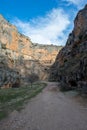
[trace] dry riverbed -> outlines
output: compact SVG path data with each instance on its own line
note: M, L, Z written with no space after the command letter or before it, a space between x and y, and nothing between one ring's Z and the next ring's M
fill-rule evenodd
M15 110L6 118L1 121L0 122L0 130L87 130L87 109L86 100L84 103L83 99L78 96L77 93L70 91L72 92L61 93L58 89L57 83L48 83L47 87L39 94L34 98L30 100L29 101L21 111L19 112Z

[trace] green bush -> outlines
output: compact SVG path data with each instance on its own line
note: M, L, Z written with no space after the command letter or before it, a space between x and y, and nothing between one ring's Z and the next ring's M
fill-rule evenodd
M6 44L2 44L2 49L6 49Z
M65 91L69 91L73 89L67 84L63 82L61 82L60 85L59 90L60 88L60 91L64 92Z

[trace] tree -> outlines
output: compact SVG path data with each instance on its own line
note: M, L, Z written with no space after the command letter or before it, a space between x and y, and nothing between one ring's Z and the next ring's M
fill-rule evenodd
M30 83L32 88L32 84L37 81L39 80L39 76L37 74L33 73L32 73L28 75L28 80Z

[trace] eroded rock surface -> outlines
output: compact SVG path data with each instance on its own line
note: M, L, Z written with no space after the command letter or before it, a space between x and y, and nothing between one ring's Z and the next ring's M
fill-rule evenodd
M35 73L38 74L41 80L43 79L47 79L48 77L49 72L49 68L53 63L57 54L57 52L63 47L59 46L61 47L50 45L42 45L36 44L31 42L30 38L23 35L18 32L16 27L15 26L10 24L9 22L4 19L2 15L0 15L0 74L1 72L0 78L1 82L0 87L7 86L12 86L12 85L17 78L17 83L18 81L18 74L20 79L20 76L22 79L26 77L27 75L31 73ZM3 79L4 76L2 75L5 75L5 83ZM8 85L9 79L10 81L11 85Z
M66 44L64 48L62 48L62 49L57 56L55 62L52 66L51 69L50 80L54 80L63 82L64 84L72 88L77 88L77 87L81 88L83 87L85 91L86 94L87 92L87 5L83 8L85 9L80 10L77 15L74 22L74 28L72 32L70 33Z

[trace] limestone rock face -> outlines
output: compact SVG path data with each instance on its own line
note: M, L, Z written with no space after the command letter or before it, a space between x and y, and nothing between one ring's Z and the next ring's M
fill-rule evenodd
M1 72L0 78L1 82L0 87L3 87L7 85L6 87L11 86L16 83L16 79L17 80L17 84L21 75L21 78L25 78L28 74L33 73L34 73L38 74L41 80L49 78L48 77L49 71L49 67L52 65L55 60L55 58L58 52L62 47L60 46L46 45L42 45L36 44L31 42L30 38L23 35L18 32L16 27L15 26L10 24L9 22L4 19L2 15L0 15L0 74ZM4 80L3 77L6 77ZM11 84L12 85L9 85L7 84Z
M66 44L64 48L62 48L62 49L57 56L55 61L51 68L50 76L50 80L57 80L65 82L68 86L73 87L78 87L81 82L84 84L84 81L86 85L85 85L87 88L87 5L83 8L85 9L80 10L77 15L74 22L74 28L72 32L73 33L70 33ZM82 88L82 85L81 86Z
M20 76L19 72L15 69L12 68L13 64L13 60L9 57L8 58L6 50L2 49L3 50L0 50L1 51L0 56L0 87L5 88L14 87L12 86L19 87L20 85Z

